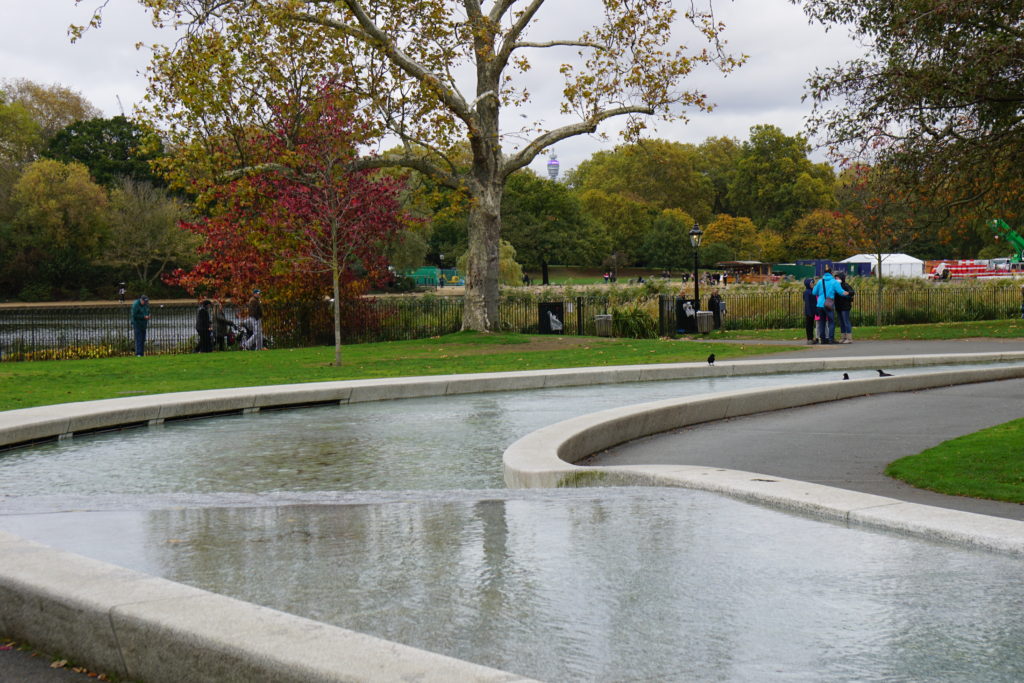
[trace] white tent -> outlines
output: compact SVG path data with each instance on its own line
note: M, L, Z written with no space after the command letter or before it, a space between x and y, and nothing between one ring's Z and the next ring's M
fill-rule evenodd
M882 277L925 277L924 268L924 261L903 253L881 254ZM839 262L842 263L871 263L873 274L878 264L878 254L857 254Z

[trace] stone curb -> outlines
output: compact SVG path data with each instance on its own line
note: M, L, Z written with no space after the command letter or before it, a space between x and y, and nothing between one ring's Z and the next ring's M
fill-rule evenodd
M519 676L298 617L57 550L0 531L0 632L97 669L154 683L165 681L453 681L523 681ZM709 368L704 362L316 383L189 392L85 402L0 412L0 448L79 433L202 416L322 403L343 403L507 390L722 376L1024 360L1024 352L738 361ZM685 485L687 476L737 496L746 485L749 499L770 504L789 499L778 491L760 491L754 482L734 481L751 475L694 468L633 468L622 482ZM525 450L548 453L534 475L525 470L519 483L556 485L590 470L566 464L548 446L564 437L547 428L523 438L506 451L506 460ZM742 391L711 397L688 413L708 419L759 410L770 392L773 408L781 391L774 389L756 398ZM884 499L875 509L852 505L846 513L832 513L850 521L891 527L896 502ZM625 434L660 431L676 421L653 413L640 420L619 416ZM821 487L819 492L803 494L805 507L816 511L839 510L830 500L847 493ZM597 424L579 423L574 449L585 450L602 441L587 433ZM825 398L862 386L878 392L874 379L835 383L849 386L820 391ZM928 516L895 515L907 526L931 524ZM913 377L900 377L892 386L915 388Z
M709 467L660 465L642 466L579 466L574 464L595 453L632 440L694 424L745 415L879 393L911 391L954 385L1024 377L1024 366L949 371L719 393L626 406L574 418L538 430L514 442L503 454L505 484L512 488L546 488L600 484L677 486L718 492L747 501L847 523L895 531L903 534L1024 556L1024 522L906 502L881 496L747 472Z

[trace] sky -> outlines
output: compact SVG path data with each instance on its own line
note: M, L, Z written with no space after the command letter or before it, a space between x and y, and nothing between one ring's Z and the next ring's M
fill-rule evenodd
M716 16L725 23L730 51L749 55L748 63L725 78L715 70L693 75L685 84L702 87L716 107L711 113L692 112L687 123L656 124L649 128L649 136L697 144L712 136L730 136L744 141L755 124L777 125L787 135L802 133L811 104L802 100L808 75L816 67L827 67L861 54L861 50L842 29L826 32L822 27L810 25L800 9L786 0L716 0ZM148 51L135 49L136 43L168 42L168 35L151 28L146 12L132 0L108 0L102 29L88 31L80 41L71 45L67 32L69 24L86 24L92 10L104 0L85 0L77 7L73 0L0 0L0 79L24 78L47 84L60 84L80 92L107 116L130 112L144 95ZM557 68L556 55L538 55L531 73L530 91L535 97L526 114L547 123L557 119L558 81L543 77ZM561 142L553 148L564 172L601 150L612 149L618 141L615 125L608 125L609 140L584 135ZM580 18L579 8L595 0L551 0L541 16L547 26L565 26ZM535 171L545 174L546 156L530 164ZM811 155L817 161L827 160L820 150ZM516 120L511 111L504 120Z

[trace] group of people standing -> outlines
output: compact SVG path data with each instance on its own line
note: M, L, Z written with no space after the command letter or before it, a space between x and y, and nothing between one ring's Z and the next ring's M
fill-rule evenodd
M851 285L846 282L846 274L841 272L834 276L830 267L826 267L822 276L816 283L812 277L804 280L805 289L803 293L806 337L808 344L845 344L852 343L852 327L850 313L855 292ZM841 336L839 341L835 341L835 329L838 321Z
M194 352L201 353L212 352L215 346L221 351L226 351L234 332L239 332L240 348L244 350L262 350L264 346L262 323L263 313L261 299L261 290L255 289L247 305L248 315L236 323L227 317L222 303L205 299L200 303L196 313L195 324L197 342ZM152 316L148 296L143 293L132 305L130 311L130 320L133 331L136 356L144 356L148 326Z

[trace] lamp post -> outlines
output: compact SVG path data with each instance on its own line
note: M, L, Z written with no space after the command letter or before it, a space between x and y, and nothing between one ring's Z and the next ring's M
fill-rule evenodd
M699 226L695 221L693 228L689 231L689 235L694 255L694 288L695 310L700 310L699 281L699 249L703 233Z

